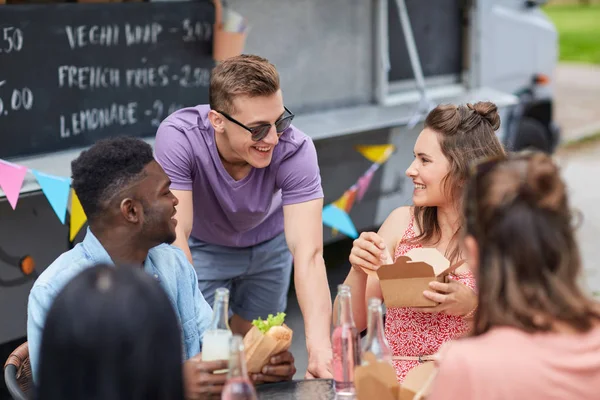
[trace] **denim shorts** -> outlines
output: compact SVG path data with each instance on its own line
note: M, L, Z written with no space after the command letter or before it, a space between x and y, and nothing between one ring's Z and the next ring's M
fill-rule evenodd
M237 248L210 244L191 237L188 242L198 279L199 287L206 300L212 307L214 302L214 295L217 288L224 287L230 289L229 310L229 316L236 314L249 321L260 317L264 319L270 314L274 314L285 311L287 304L287 296L290 283L292 267L292 257L286 242L283 232L272 239L251 247Z

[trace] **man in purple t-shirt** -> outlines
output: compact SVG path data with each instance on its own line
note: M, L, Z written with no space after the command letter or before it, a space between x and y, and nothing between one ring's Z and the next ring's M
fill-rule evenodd
M174 244L181 247L196 269L200 288L205 298L212 304L216 287L230 288L231 330L243 335L251 328L251 320L285 310L293 260L295 267L295 288L304 319L309 359L307 377L330 377L331 347L330 339L331 301L323 257L322 220L323 195L316 151L312 139L290 124L294 116L284 105L277 71L271 63L259 56L241 55L224 61L213 69L210 84L210 105L202 105L177 111L164 120L158 130L155 144L156 158L172 181L171 188L179 200L177 238Z

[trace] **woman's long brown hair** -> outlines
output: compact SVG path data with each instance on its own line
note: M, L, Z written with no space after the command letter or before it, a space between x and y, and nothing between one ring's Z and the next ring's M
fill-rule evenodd
M510 156L508 160L480 164L476 169L477 173L468 183L465 203L466 233L474 237L479 247L479 266L477 274L479 305L475 318L473 335L481 335L496 326L510 326L528 332L553 330L554 322L561 321L580 333L589 330L600 317L598 304L586 297L577 284L578 275L581 269L581 262L572 225L572 215L568 203L566 186L560 177L559 170L550 157L543 153L535 152Z
M450 170L442 182L442 189L449 200L455 203L457 214L461 214L463 191L464 185L469 175L469 165L477 159L495 156L504 156L505 152L495 132L500 126L500 119L496 105L490 102L479 102L477 103L458 106L452 105L440 105L430 112L426 118L424 126L433 130L437 133L442 152L449 162ZM437 217L437 207L429 207L414 207L415 221L420 234L410 241L428 245L435 244L441 240L441 232ZM458 243L460 229L453 235L445 255L453 262L458 261L460 252Z

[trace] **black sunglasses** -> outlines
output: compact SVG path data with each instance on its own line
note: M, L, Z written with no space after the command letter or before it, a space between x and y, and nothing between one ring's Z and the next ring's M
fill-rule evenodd
M228 114L221 111L217 111L230 121L247 130L251 133L252 139L254 141L259 141L265 138L268 134L273 124L263 124L253 127L248 127L230 116ZM295 115L286 107L284 106L285 111L282 117L275 122L275 127L279 137L284 131L288 129Z

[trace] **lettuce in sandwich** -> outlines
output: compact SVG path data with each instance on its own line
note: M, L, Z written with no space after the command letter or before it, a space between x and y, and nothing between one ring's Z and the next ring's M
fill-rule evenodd
M262 334L270 336L278 340L285 340L291 335L289 329L284 328L283 325L286 314L280 311L275 317L273 314L269 314L266 320L264 320L260 317L252 321L252 323Z

